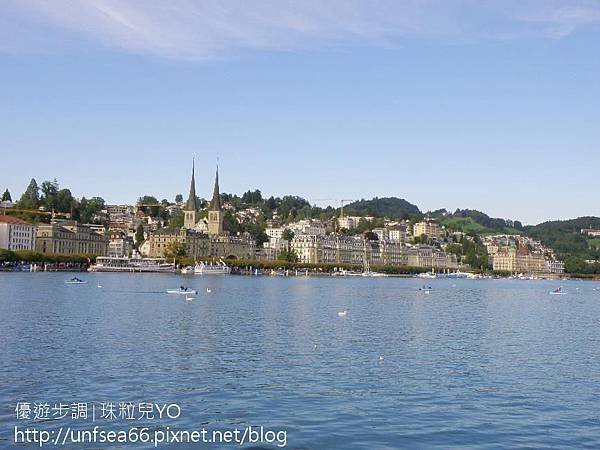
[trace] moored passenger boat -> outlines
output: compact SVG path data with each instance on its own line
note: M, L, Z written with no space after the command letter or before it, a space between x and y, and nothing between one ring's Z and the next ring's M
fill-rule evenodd
M175 272L176 268L174 263L168 263L162 258L144 258L135 256L133 257L97 257L94 265L90 266L89 270L96 272L160 272L171 273Z
M194 273L202 275L223 274L228 274L231 272L231 268L227 266L223 260L219 260L217 263L208 264L201 262L195 266Z

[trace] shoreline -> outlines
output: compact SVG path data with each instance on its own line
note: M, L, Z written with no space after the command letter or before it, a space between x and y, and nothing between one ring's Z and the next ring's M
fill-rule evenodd
M370 275L363 275L362 273L342 274L338 272L332 272L309 270L304 269L287 273L280 271L272 273L264 270L257 274L252 270L243 270L233 271L229 274L213 275L200 275L204 277L208 277L228 275L232 276L259 277L302 278L309 278L313 277L323 278L327 277L348 279L367 278L388 278L419 279L424 281L437 280L507 280L530 281L585 281L600 282L600 276L591 276L584 274L543 274L539 275L531 274L523 276L492 274L472 274L475 276L451 276L451 274L440 274L433 277L422 277L414 273L386 273L376 272ZM53 268L45 270L23 270L11 268L0 268L0 273L103 273L137 275L142 274L165 275L175 275L184 277L199 276L191 274L183 274L178 271L168 272L154 272L150 271L142 272L120 271L91 271L87 268Z

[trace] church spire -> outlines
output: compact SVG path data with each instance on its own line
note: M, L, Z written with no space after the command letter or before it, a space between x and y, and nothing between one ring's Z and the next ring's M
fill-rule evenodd
M195 164L193 159L192 172L192 174L190 188L188 199L186 203L186 210L189 211L197 211L197 205L195 185Z
M210 205L209 210L214 211L220 211L221 209L221 203L219 186L218 173L218 167L217 165L216 174L213 195Z

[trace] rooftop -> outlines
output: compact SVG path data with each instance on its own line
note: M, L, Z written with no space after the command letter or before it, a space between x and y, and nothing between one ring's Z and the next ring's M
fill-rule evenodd
M0 223L19 224L27 225L31 225L30 223L9 215L0 215Z

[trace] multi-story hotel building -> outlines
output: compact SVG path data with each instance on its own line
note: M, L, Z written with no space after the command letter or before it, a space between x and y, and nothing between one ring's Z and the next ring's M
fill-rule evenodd
M521 245L517 248L510 246L499 248L492 257L492 266L494 271L502 271L514 273L560 273L564 272L564 266L561 262L555 261L555 264L550 265L549 263L541 252L532 252L527 245Z
M35 242L36 234L34 225L14 217L13 216L1 215L0 218L0 248L13 251L26 250L33 250L35 247Z
M298 235L291 241L291 247L298 257L299 262L316 264L327 263L331 264L380 265L424 267L439 270L454 270L459 267L455 256L435 249L429 246L406 247L399 242L388 240L369 240L362 237L351 237L331 235Z
M439 239L443 237L443 233L442 229L438 223L430 220L426 220L421 222L415 223L413 227L413 237L419 237L425 235L430 238L435 239Z

